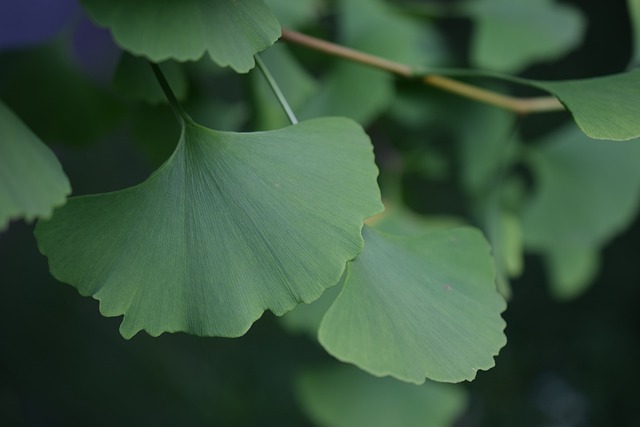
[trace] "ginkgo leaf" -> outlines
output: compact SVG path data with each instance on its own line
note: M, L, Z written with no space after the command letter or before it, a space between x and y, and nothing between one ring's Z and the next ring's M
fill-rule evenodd
M503 71L517 71L534 62L554 59L577 47L581 40L586 26L585 20L577 8L551 0L478 0L464 4L475 21L475 32L472 38L471 54L473 63L482 68Z
M495 268L489 253L489 246L478 231L470 228L460 228L437 231L418 237L400 237L382 233L365 225L363 232L365 247L362 253L348 265L347 275L340 294L327 312L319 328L319 341L328 352L340 360L352 363L372 374L379 376L389 375L405 381L421 384L426 378L444 382L456 382L473 379L477 371L494 367L494 358L506 341L503 331L505 324L500 315L505 308L504 299L498 294L495 284Z
M614 143L590 140L572 127L565 127L541 140L527 152L526 161L531 166L536 185L534 193L523 213L523 220L525 244L529 249L542 250L555 246L558 240L574 246L595 246L603 244L632 222L640 201L640 145L635 141Z
M585 291L598 271L600 266L600 252L598 247L579 246L567 245L560 241L555 246L551 247L546 250L543 258L545 262L549 276L550 289L551 293L556 299L565 300L575 298Z
M254 65L253 55L273 44L280 35L279 23L269 8L260 0L229 1L225 0L187 0L177 1L137 0L133 2L122 0L83 0L81 2L98 24L109 28L118 44L135 55L144 56L155 62L171 59L182 61L199 59L206 51L213 61L222 66L230 66L238 72L248 72Z
M629 72L589 79L557 81L551 82L531 81L530 83L555 95L571 113L577 125L587 136L597 139L605 139L621 141L640 137L640 106L637 101L640 97L640 69L636 69Z
M449 427L465 408L467 399L464 388L455 385L430 382L417 386L400 382L390 378L377 378L348 365L339 365L313 369L307 369L299 374L296 383L296 390L303 407L313 421L324 427L387 427L391 426L414 427Z
M51 271L56 278L99 300L101 312L106 316L125 315L120 330L124 337L129 338L142 329L154 336L167 332L181 331L204 336L240 336L268 309L280 316L298 304L316 300L326 288L336 285L348 261L359 253L363 244L360 232L364 219L380 211L381 205L371 144L361 127L348 119L326 118L305 122L276 131L249 133L220 132L205 128L187 120L178 146L172 157L143 183L117 192L73 198L48 221L37 224L36 235L41 251L48 257Z
M6 227L10 220L21 218L30 221L36 218L46 218L51 215L55 207L64 204L67 196L71 191L70 184L60 164L55 156L50 150L10 109L0 102L0 231Z

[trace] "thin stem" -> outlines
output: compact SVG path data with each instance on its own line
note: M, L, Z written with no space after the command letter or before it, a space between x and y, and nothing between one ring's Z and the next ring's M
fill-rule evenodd
M262 73L273 92L278 100L289 120L293 124L297 124L298 121L294 113L277 83L262 60L258 55L255 55L255 60L258 67Z
M181 126L184 126L185 121L190 120L189 117L180 105L163 73L158 65L154 63L150 62L149 63L152 69L160 86L176 117Z
M543 97L521 98L506 95L458 81L441 75L429 74L420 77L421 81L431 86L471 99L512 111L520 115L535 113L564 110L564 106L554 97L550 96ZM349 48L287 29L282 29L282 39L294 43L301 45L335 56L387 71L405 78L416 78L414 71L410 66Z

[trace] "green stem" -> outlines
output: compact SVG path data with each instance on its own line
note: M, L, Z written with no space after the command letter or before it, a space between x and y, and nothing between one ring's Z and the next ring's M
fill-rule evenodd
M176 117L181 126L184 126L185 122L191 120L187 114L180 105L169 84L161 70L159 66L155 63L149 62L150 65L160 86Z
M293 124L297 124L298 121L293 111L287 101L284 95L280 89L277 83L273 77L268 70L266 66L259 56L255 54L255 60L258 67L262 73L273 92L278 100L289 120Z

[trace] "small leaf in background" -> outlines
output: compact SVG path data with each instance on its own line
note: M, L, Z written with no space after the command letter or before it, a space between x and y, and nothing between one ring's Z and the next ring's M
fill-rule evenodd
M131 99L143 101L152 104L166 103L166 98L161 89L154 76L148 61L143 58L134 56L127 53L123 53L120 58L113 77L113 86L119 93ZM177 99L181 101L187 97L188 91L188 82L187 77L180 64L170 61L168 61L159 65L168 81Z
M595 252L631 223L637 212L640 199L640 146L637 141L617 142L591 140L572 127L566 127L548 136L528 152L527 161L531 167L536 184L534 193L523 213L524 240L527 249L549 255L555 272L551 275L559 288L583 289L591 279L596 268L586 268L585 261L592 257L588 252ZM569 264L561 270L556 266L563 257ZM574 293L578 291L559 291L559 293Z
M548 248L545 253L543 258L548 271L550 286L550 291L555 298L561 300L566 300L574 298L585 292L591 282L598 272L600 265L600 251L598 247L572 246L559 242L556 246Z
M467 397L464 388L455 385L429 382L419 386L403 383L391 378L376 378L351 366L343 365L337 365L305 370L299 374L296 383L296 389L300 402L311 419L320 427L387 427L391 426L414 427L450 427L466 407Z
M500 314L505 308L505 302L496 290L494 265L489 252L490 247L478 231L469 228L447 229L412 238L389 235L366 226L362 229L366 247L356 259L348 264L348 271L341 292L327 312L319 328L319 341L328 352L340 360L351 363L376 376L390 375L404 381L422 384L426 378L444 382L458 382L475 378L477 371L494 367L494 357L507 342L503 332L505 324Z
M472 195L479 196L489 191L497 184L501 176L500 172L508 168L513 158L514 150L517 144L514 140L514 132L516 117L512 112L476 103L469 103L464 107L464 126L457 126L453 129L458 135L458 149L462 165L460 169L462 183L467 191Z
M415 19L396 10L390 3L379 0L340 0L339 5L339 41L346 46L390 59L413 64L440 65L445 59L444 41L441 36L431 25L429 21ZM371 121L392 103L394 91L394 78L387 73L357 64L341 61L333 68L322 82L322 89L299 112L299 117L308 118L326 115L343 115L365 124Z
M512 72L519 71L532 63L552 60L560 57L578 46L582 40L586 25L583 17L579 10L571 6L551 0L476 0L466 4L467 12L471 14L475 22L474 35L471 40L471 60L477 67L498 71Z
M239 72L246 72L255 66L253 56L273 44L280 35L280 26L274 15L262 0L229 1L211 0L185 0L178 2L164 1L160 8L156 0L139 0L132 2L121 0L81 0L82 4L97 23L110 29L117 43L124 49L138 56L145 56L155 62L161 62L171 58L179 61L198 60L206 51L214 62L222 66L229 66Z
M8 226L9 221L20 218L30 221L36 218L46 218L50 217L55 207L64 204L67 196L71 191L71 186L56 157L46 145L10 110L0 101L0 232Z
M51 272L56 278L77 287L82 295L90 295L99 300L101 313L106 316L125 315L120 330L127 339L144 329L151 335L181 331L204 336L240 336L268 309L280 316L299 303L316 300L325 289L337 284L348 260L353 259L362 249L361 227L364 219L380 211L381 205L371 144L360 126L344 118L324 118L269 132L241 133L215 131L187 121L177 148L172 157L142 184L116 192L73 198L48 221L37 224L36 234L41 252L48 256Z

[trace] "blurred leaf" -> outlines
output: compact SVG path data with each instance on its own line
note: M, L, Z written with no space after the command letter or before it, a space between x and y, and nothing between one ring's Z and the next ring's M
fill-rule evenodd
M36 235L42 253L48 256L52 274L58 279L77 287L82 295L91 295L100 301L100 310L104 316L125 316L120 328L122 335L128 339L144 328L153 337L165 332L182 331L198 335L242 336L267 308L280 316L298 304L316 300L325 289L337 284L347 261L354 258L362 248L361 228L363 220L381 209L371 144L358 124L342 118L326 118L307 122L276 131L245 134L215 131L187 121L177 148L172 157L143 183L117 192L73 198L48 221L37 224Z
M171 58L179 61L198 60L206 51L214 62L222 66L230 66L238 72L246 72L255 66L253 55L273 44L280 35L280 25L271 11L262 0L229 1L213 0L196 0L170 1L138 0L134 2L123 0L82 0L81 2L98 24L110 28L117 43L125 49L138 56L145 56L157 63Z
M282 25L289 28L297 28L305 24L314 20L317 16L319 11L323 5L323 0L298 0L294 1L288 0L265 0L265 2L271 9Z
M427 382L420 386L400 382L390 378L376 378L346 364L337 366L303 371L296 380L299 399L313 421L322 427L387 427L391 426L414 427L449 427L465 408L467 399L464 389L455 385Z
M48 46L35 50L16 52L6 56L0 69L0 96L22 119L29 123L32 130L43 139L51 143L70 145L85 145L103 137L116 126L125 111L122 103L111 94L91 81L72 66L63 51L55 46ZM24 94L36 94L38 102L34 102L34 98ZM41 70L46 65L46 74Z
M67 196L71 191L71 186L56 157L20 119L0 101L0 232L6 228L10 220L23 218L27 221L31 221L36 218L46 218L50 217L55 207L64 204Z
M527 160L531 167L536 181L536 189L530 203L524 211L523 221L526 245L535 250L549 249L560 241L573 246L591 246L603 244L626 227L634 218L640 199L640 145L635 141L614 143L590 140L573 128L566 127L548 136L529 151Z
M564 128L544 139L541 145L532 148L528 157L536 182L536 190L529 204L523 212L524 237L527 248L544 254L548 260L554 293L561 298L569 298L584 290L597 270L597 253L600 247L627 227L635 217L640 199L640 145L635 141L614 143L590 140L573 128Z
M402 380L422 384L426 378L446 382L456 382L473 379L479 369L485 370L494 366L494 357L506 343L503 331L505 325L500 315L506 304L495 289L495 269L489 253L489 246L478 231L464 228L443 230L412 238L388 235L366 226L362 229L366 247L356 259L348 264L347 276L339 295L324 317L319 330L319 341L329 353L342 361L353 363L364 370L378 376L390 375Z
M152 71L148 61L143 58L123 53L118 63L113 80L114 87L123 95L132 99L144 101L151 104L166 103L166 99ZM188 81L184 71L178 63L169 61L159 65L170 84L175 95L178 100L184 100L188 92Z
M508 167L513 157L513 150L516 145L513 140L516 116L508 111L479 104L472 104L465 109L464 126L457 126L453 128L459 136L458 143L461 162L461 180L466 190L472 194L477 196L484 192L491 191L491 186L495 185L501 171Z
M531 63L556 59L579 45L582 39L586 25L583 16L577 8L551 0L476 0L466 3L466 9L475 17L475 30L471 40L471 60L477 67L499 71L519 71Z
M562 300L572 299L578 296L586 290L598 271L600 263L599 248L566 245L563 241L558 241L556 245L547 249L544 259L549 273L550 278L551 292L555 298Z
M445 55L441 35L426 21L417 19L400 13L389 3L379 0L341 0L338 5L340 43L359 50L403 62L434 65L441 64ZM322 88L299 113L300 117L309 118L330 114L343 115L362 123L368 123L389 106L393 99L394 90L393 77L387 73L357 64L339 61L322 82Z

